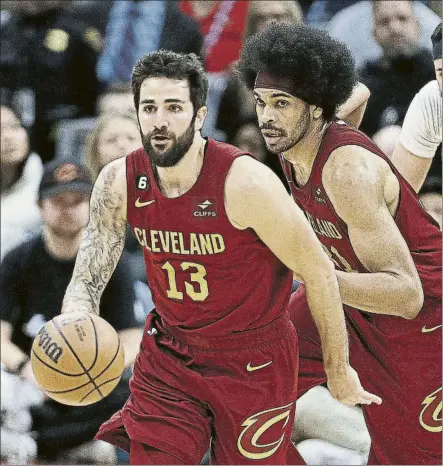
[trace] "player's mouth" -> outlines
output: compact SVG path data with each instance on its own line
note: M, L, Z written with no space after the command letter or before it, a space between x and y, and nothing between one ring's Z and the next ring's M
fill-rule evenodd
M281 132L269 130L262 130L262 134L266 141L271 144L275 142L279 139L285 135Z
M151 142L153 146L154 146L158 149L162 150L166 148L171 139L165 136L160 135L156 135L151 138Z
M156 135L151 138L152 141L156 142L160 142L160 143L169 141L171 139L166 136L160 135Z

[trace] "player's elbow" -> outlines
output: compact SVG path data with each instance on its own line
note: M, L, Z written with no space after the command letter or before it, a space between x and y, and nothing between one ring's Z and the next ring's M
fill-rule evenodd
M405 285L402 293L401 316L406 319L410 320L415 318L423 307L424 299L424 295L420 280L418 278L418 284L416 280L411 280Z

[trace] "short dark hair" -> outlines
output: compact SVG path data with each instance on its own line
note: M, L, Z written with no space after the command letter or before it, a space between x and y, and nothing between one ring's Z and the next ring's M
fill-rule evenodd
M436 27L431 36L432 45L433 44L437 44L442 41L442 24L440 21L440 24Z
M351 94L357 80L354 61L350 52L345 45L331 38L326 32L306 26L280 23L272 23L268 28L246 41L237 69L246 83L248 87L252 89L258 72L265 72L278 77L291 79L293 88L296 89L297 97L309 104L317 105L323 109L323 117L327 120L331 120L334 116L338 106L345 102Z
M198 57L194 53L186 54L177 53L169 51L161 50L159 51L150 53L144 56L135 63L132 75L132 88L135 107L138 114L141 83L146 79L153 77L165 77L170 79L183 80L187 80L190 88L190 98L194 108L194 114L202 107L206 104L208 88L208 80L202 64Z

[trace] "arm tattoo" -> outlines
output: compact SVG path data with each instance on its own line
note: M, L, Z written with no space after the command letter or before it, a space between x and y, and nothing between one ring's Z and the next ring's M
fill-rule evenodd
M123 204L123 196L115 191L114 183L116 176L116 168L112 167L105 176L103 182L95 186L91 197L90 208L90 220L77 256L73 275L65 295L62 312L68 312L76 310L82 310L99 314L100 298L119 260L125 243L126 221L122 214Z

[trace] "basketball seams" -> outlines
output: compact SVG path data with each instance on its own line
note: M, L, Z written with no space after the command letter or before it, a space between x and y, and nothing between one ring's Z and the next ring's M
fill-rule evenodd
M114 356L110 361L106 367L96 376L94 378L95 381L98 378L108 370L108 369L113 363L119 354L121 342L119 337L118 339L118 344L116 352Z
M88 371L92 370L92 369L97 361L98 357L98 338L95 324L93 320L89 314L86 314L87 316L90 320L92 324L93 329L95 338L95 354L94 359L91 365L88 370Z
M85 387L91 383L89 380L88 382L84 384L73 388L60 391L52 390L46 390L45 388L45 392L53 394L62 394L71 392ZM94 389L95 391L95 388Z
M105 385L114 381L121 378L121 375L120 375L108 380L107 380L99 385L97 386L97 390L104 385ZM83 397L79 402L80 403L82 402L96 390L96 388L94 388Z
M73 377L79 377L87 374L86 372L82 372L77 374L74 374L68 373L56 368L49 364L45 361L38 355L34 349L33 348L32 352L34 355L39 361L50 369L56 372L66 376Z
M91 376L81 360L76 353L63 333L56 324L54 320L51 320L51 322L54 327L58 333L62 338L72 353L79 364L83 369L85 373L91 382L97 390L101 397L104 398L103 394L95 382L95 381Z

